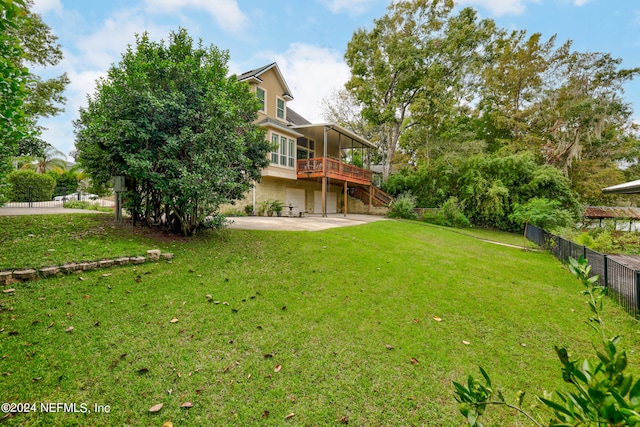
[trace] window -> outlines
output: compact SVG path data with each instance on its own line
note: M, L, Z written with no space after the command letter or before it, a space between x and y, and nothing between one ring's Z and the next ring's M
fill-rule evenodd
M256 95L261 104L260 112L261 111L266 112L266 94L265 90L257 86L256 91Z
M289 164L288 166L292 168L295 167L295 161L293 156L295 144L295 142L293 139L289 139L289 155L288 160Z
M277 134L272 132L271 134L272 148L270 159L272 164L279 165L284 167L295 168L295 140Z
M287 138L283 136L282 135L280 142L280 164L283 166L287 166Z
M279 141L278 143L279 138L277 134L272 134L272 145L271 162L277 165L278 161L278 155Z
M277 113L277 118L284 120L285 120L285 101L281 98L277 98L277 108L276 115Z
M297 159L309 159L314 158L314 141L308 140L305 138L299 138L297 145Z

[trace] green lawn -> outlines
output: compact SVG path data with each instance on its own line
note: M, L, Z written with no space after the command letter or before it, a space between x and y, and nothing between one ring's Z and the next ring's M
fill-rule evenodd
M159 426L170 420L175 426L274 425L341 425L341 419L358 426L462 426L451 381L465 381L468 374L477 376L480 363L509 398L520 388L528 390L528 405L545 390L564 387L552 345L566 345L576 355L592 354L593 331L583 322L590 316L576 279L551 255L539 252L525 252L415 222L386 221L319 232L280 232L225 230L207 233L190 240L161 238L156 235L111 228L105 218L70 216L38 217L39 230L49 247L24 249L30 229L18 218L2 219L1 230L17 221L10 238L19 246L3 244L0 253L4 263L16 256L30 264L41 263L41 251L54 248L53 254L89 254L84 238L69 242L66 237L82 232L90 243L95 233L117 251L143 251L153 246L176 253L174 261L123 267L15 285L15 293L0 295L0 402L58 402L110 406L110 413L33 413L4 420L5 426L140 425ZM620 333L629 352L631 366L638 366L640 334L635 320L608 302L605 316L611 334ZM487 425L527 425L497 409L487 419ZM148 413L150 406L164 404L159 413ZM192 402L192 409L180 409L183 402Z

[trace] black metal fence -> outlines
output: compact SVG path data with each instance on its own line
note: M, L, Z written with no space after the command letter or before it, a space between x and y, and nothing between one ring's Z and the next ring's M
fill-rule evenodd
M51 200L43 200L43 196L39 190L32 187L29 187L24 195L18 200L9 201L2 206L6 207L23 208L46 207L62 207L65 201L70 200L81 200L81 193L75 192L75 189L68 189L65 187L56 187L53 191Z
M102 206L109 206L113 205L112 197L103 198L96 195L78 191L74 188L60 187L56 187L53 191L51 200L43 200L42 194L33 188L28 188L25 197L18 201L8 201L2 206L10 208L44 208L63 207L64 203L68 201L88 201L94 204L98 204Z
M632 315L636 317L640 315L639 309L640 305L640 271L635 270L612 259L608 255L599 253L588 248L552 234L535 226L529 225L526 233L528 239L549 251L562 261L567 262L570 257L577 259L582 256L587 259L592 268L592 274L600 277L599 284L606 287L608 295L622 306Z

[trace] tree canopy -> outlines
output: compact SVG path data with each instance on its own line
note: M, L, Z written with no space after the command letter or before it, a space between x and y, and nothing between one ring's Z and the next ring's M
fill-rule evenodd
M399 167L439 167L442 161L451 164L473 156L494 155L506 156L523 152L531 153L536 162L554 167L571 179L572 188L587 202L602 200L592 191L602 177L593 175L594 166L611 171L618 169L621 161L634 165L640 157L638 127L633 122L633 111L624 98L624 84L640 75L640 68L622 68L622 61L608 53L574 51L570 40L559 43L555 35L546 38L540 33L529 34L525 31L506 31L489 19L480 20L473 8L454 9L451 0L401 1L390 5L385 15L375 20L371 28L356 30L348 46L344 57L352 72L346 87L356 104L352 110L360 108L362 120L377 132L386 178L393 162Z
M7 193L6 175L11 170L10 159L20 155L40 155L47 144L40 139L41 128L37 124L38 117L58 114L62 110L57 104L65 102L62 93L68 81L66 74L55 79L44 80L29 71L28 66L36 65L40 66L55 65L62 59L62 53L55 37L39 15L31 13L29 9L32 5L31 0L0 0L0 202Z
M170 33L168 43L151 41L146 33L137 37L135 47L129 47L118 64L112 66L107 77L98 81L95 93L88 98L88 106L80 110L80 118L75 122L77 159L96 183L106 183L112 176L123 175L128 177L127 205L135 217L142 216L148 223L163 224L184 235L192 235L217 213L219 205L242 198L254 180L260 180L260 171L268 162L266 155L270 148L262 130L253 123L260 105L246 84L238 82L235 76L228 77L228 53L213 46L204 47L201 41L196 45L184 29Z

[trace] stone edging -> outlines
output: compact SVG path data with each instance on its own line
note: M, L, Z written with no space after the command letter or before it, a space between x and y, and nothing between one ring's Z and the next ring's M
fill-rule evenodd
M146 256L126 257L122 257L111 259L104 259L99 261L83 262L77 263L73 262L58 266L52 266L35 269L0 271L0 284L9 284L17 281L19 282L37 279L39 277L43 278L55 276L62 274L68 274L78 272L132 264L137 265L161 260L170 260L174 258L174 254L170 253L163 253L159 250L148 250Z

